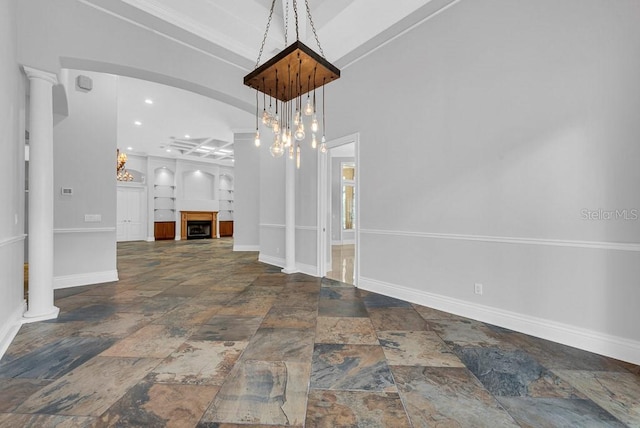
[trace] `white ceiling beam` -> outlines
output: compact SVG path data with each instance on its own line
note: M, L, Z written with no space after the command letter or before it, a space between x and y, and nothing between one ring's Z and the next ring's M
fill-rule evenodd
M195 150L199 149L214 139L213 137L209 137L193 147L189 150L184 153L186 155L193 153Z

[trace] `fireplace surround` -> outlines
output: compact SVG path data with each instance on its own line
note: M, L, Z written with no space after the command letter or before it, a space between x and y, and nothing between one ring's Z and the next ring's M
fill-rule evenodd
M181 239L194 239L217 238L217 212L197 211L181 211Z

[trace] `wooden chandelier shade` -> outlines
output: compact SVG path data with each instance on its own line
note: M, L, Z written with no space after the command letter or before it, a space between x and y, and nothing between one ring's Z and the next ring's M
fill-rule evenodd
M286 102L305 94L310 91L340 78L340 70L297 39L296 41L278 54L244 77L244 84L281 101Z

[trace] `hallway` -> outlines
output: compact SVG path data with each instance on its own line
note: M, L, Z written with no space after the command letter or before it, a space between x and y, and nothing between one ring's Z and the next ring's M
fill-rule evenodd
M132 242L118 244L119 282L56 291L56 304L61 310L58 320L24 325L0 363L0 426L65 426L74 427L107 426L245 427L250 426L362 427L445 426L489 427L640 426L640 367L358 289L337 281L310 277L302 274L284 275L276 268L256 261L256 252L233 253L231 239L187 241Z

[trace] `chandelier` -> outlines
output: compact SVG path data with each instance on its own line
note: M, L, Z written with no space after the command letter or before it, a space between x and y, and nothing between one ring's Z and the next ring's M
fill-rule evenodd
M272 156L278 158L288 151L289 159L295 159L297 167L300 168L300 145L311 131L310 145L314 150L318 146L317 135L321 130L320 151L326 154L326 123L324 86L340 77L340 70L325 59L311 15L308 0L305 0L307 16L320 53L318 54L299 40L297 0L292 1L296 33L296 41L260 66L260 61L269 30L276 0L272 0L266 29L254 71L244 76L244 84L256 90L256 130L254 142L257 148L261 143L259 128L259 120L265 126L273 131L273 142L269 149ZM316 91L322 89L322 126L320 130L316 105ZM285 47L287 43L287 33L289 9L289 3L287 0L285 15ZM262 95L262 114L259 113L260 92Z
M118 181L132 181L134 176L130 173L125 169L125 165L127 160L127 157L125 153L120 153L119 149L117 149L117 157L116 170L117 174L116 177Z

